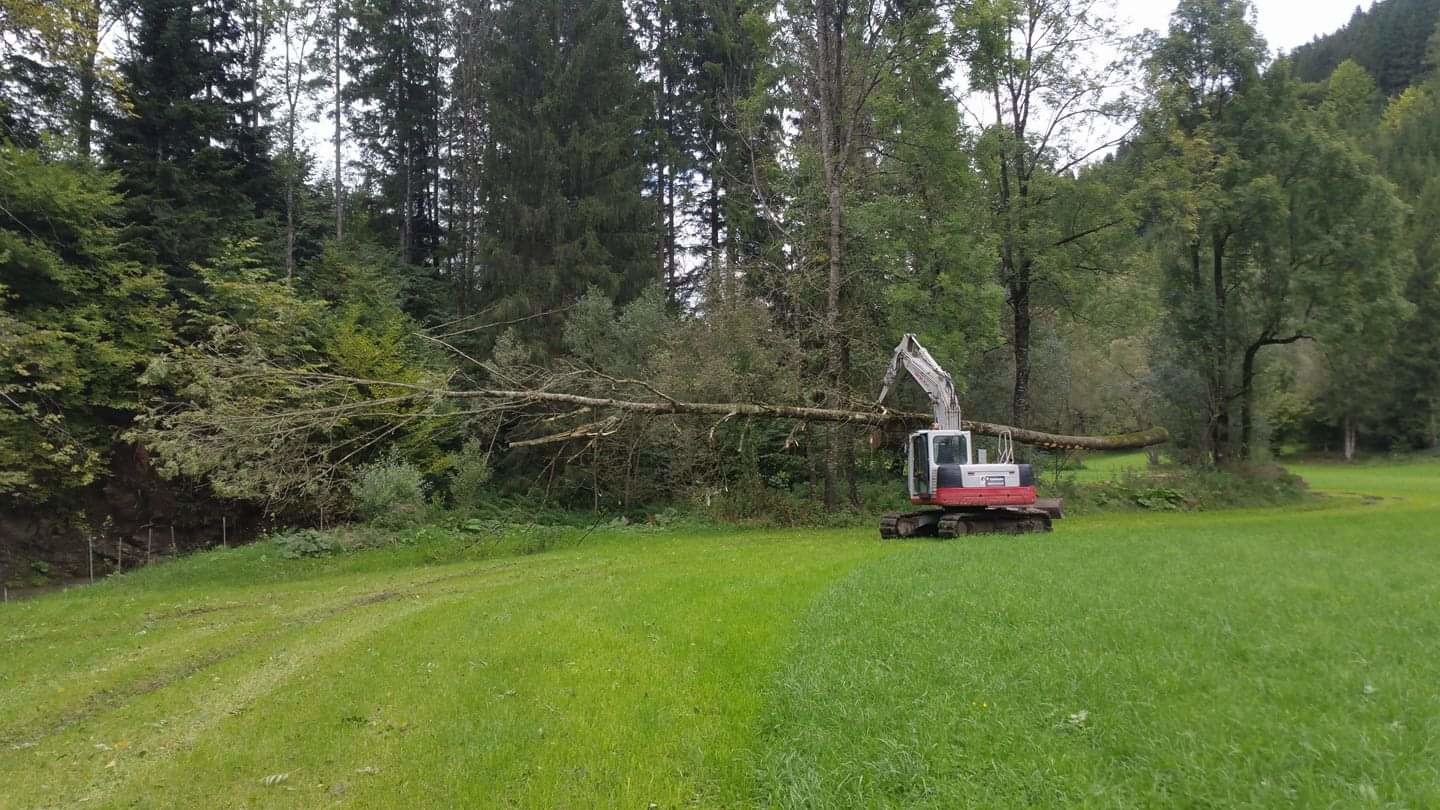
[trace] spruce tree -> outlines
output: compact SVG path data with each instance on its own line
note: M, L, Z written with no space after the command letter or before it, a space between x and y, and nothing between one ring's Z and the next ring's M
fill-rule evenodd
M491 54L480 81L489 117L489 140L482 161L486 195L479 260L481 294L494 303L494 321L524 318L571 305L592 287L618 300L632 299L654 276L653 209L642 194L646 173L643 132L648 108L637 71L639 56L620 0L519 0L492 8ZM558 318L525 321L521 331L558 349L560 334Z
M347 53L342 56L351 80L344 93L355 109L352 129L363 150L366 181L378 196L374 227L392 237L405 260L416 266L433 266L441 243L440 115L446 94L440 62L446 41L445 18L441 5L433 0L357 0L352 4L353 24L347 29Z
M138 0L131 20L130 37L120 68L131 107L110 116L105 155L108 165L119 173L130 239L142 246L142 260L162 267L174 285L187 286L195 265L217 255L226 239L257 235L261 227L256 220L275 210L276 190L269 156L269 135L254 107L262 102L246 92L242 27L235 0L215 0L194 4L180 0Z

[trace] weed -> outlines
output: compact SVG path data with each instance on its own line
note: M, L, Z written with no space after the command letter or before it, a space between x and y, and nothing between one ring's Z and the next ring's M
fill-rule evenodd
M474 506L482 501L488 493L492 472L490 462L490 454L482 446L478 440L472 438L466 441L461 452L454 457L452 467L453 473L450 485L450 489L455 507L463 510Z
M310 529L301 529L272 536L271 540L278 549L282 558L289 559L326 556L340 552L344 547L334 534Z
M398 459L390 458L362 468L352 487L351 492L360 515L379 526L394 527L412 524L422 518L425 508L426 486L422 475L416 467Z

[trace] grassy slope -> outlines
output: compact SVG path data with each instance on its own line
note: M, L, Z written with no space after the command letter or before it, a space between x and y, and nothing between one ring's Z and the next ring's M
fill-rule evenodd
M307 562L262 561L264 546L208 554L84 589L0 609L0 807L96 806L400 805L647 806L763 804L1022 805L1062 801L1100 806L1366 803L1379 799L1422 806L1440 803L1440 701L1432 642L1440 632L1440 463L1302 470L1320 490L1388 496L1378 503L1351 496L1296 512L1098 516L1064 522L1053 536L880 545L865 531L592 537L581 549L487 562L427 566L413 549Z

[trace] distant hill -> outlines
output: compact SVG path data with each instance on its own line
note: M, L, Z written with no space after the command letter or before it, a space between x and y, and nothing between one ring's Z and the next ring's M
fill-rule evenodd
M1340 29L1295 49L1292 54L1297 76L1306 81L1322 81L1345 59L1352 58L1374 76L1380 89L1387 95L1397 94L1426 72L1425 57L1428 42L1434 34L1440 14L1440 0L1380 0L1366 12L1357 6L1351 20Z

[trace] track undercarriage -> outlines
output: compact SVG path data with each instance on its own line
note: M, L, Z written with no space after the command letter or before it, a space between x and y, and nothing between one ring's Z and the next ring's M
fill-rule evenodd
M1020 534L1052 531L1052 516L1058 516L1059 506L1037 505L1033 507L990 507L922 510L913 512L885 514L880 521L880 534L882 539L899 539L911 537L936 536L947 539L977 534Z

